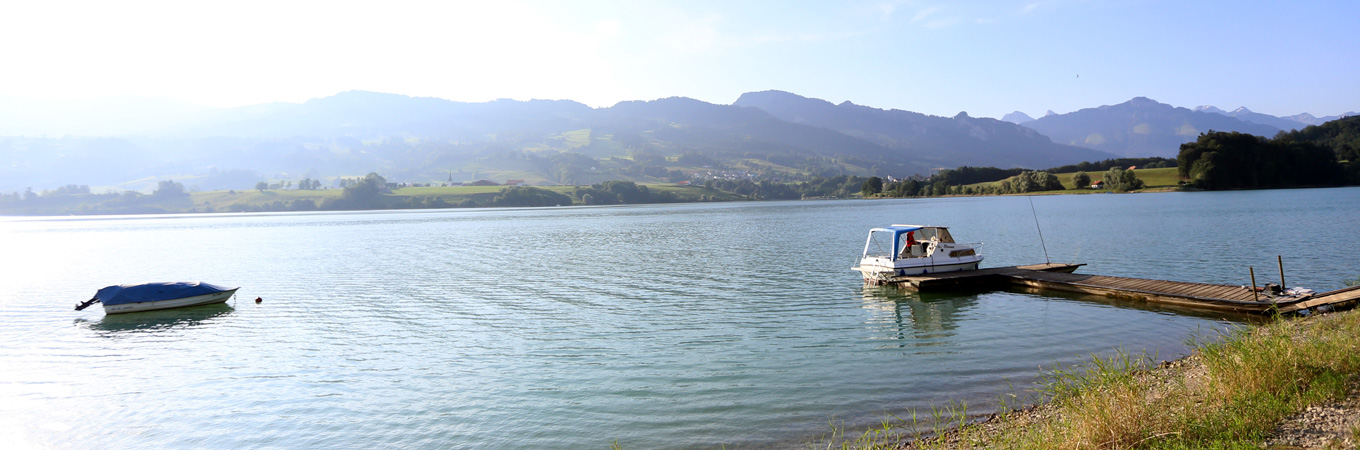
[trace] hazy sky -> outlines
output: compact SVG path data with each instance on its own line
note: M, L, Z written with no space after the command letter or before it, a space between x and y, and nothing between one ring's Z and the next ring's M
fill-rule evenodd
M406 1L343 2L235 1L3 2L0 14L0 95L39 97L156 96L215 106L234 106L275 101L298 102L354 89L472 101L511 98L573 99L594 106L610 106L618 101L683 96L729 105L743 92L777 89L826 100L952 116L960 111L991 118L1019 109L1037 118L1049 109L1062 113L1143 96L1178 106L1214 105L1227 109L1243 106L1276 116L1306 112L1321 116L1360 109L1360 1L1220 2L1139 0L1119 1L683 1L558 2L503 0L466 2Z

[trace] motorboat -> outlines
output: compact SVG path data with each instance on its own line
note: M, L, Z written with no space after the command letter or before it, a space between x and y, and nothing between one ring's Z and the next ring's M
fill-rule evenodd
M106 314L116 314L223 303L232 297L239 288L229 288L201 282L161 282L132 285L115 285L99 289L93 298L76 305L75 310L80 311L96 303L102 303Z
M970 270L977 270L983 258L977 251L982 244L968 244L956 243L946 227L934 226L895 224L891 226L871 229L860 262L851 269L862 273L864 281L875 284L886 283L895 277Z

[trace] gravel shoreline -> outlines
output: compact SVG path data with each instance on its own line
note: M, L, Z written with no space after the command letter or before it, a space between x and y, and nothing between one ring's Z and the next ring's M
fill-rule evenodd
M1357 449L1360 437L1360 380L1353 380L1349 383L1347 398L1341 401L1309 407L1290 416L1276 424L1275 429L1262 445L1262 448L1286 450L1303 449ZM962 428L955 427L937 436L924 437L918 440L901 444L896 448L907 449L934 448L954 449L971 448L989 448L988 443L1018 430L1059 419L1060 409L1051 404L1040 404L1009 412L993 414L981 421ZM1136 374L1137 381L1150 387L1147 395L1151 401L1163 394L1166 387L1181 383L1191 386L1203 384L1207 368L1196 354L1176 360L1161 363L1156 367ZM1316 322L1311 318L1299 320L1298 326L1306 327Z

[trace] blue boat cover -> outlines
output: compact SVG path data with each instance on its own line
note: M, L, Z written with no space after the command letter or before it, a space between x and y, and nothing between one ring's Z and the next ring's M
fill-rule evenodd
M162 283L150 283L135 285L116 285L103 288L98 291L95 297L105 305L113 305L178 299L226 291L232 289L201 282L164 282Z
M874 228L870 230L871 234L877 232L891 232L893 236L892 246L893 244L892 255L897 255L901 250L899 247L900 239L900 235L910 232L916 231L924 228L920 226L901 226L896 225L892 226Z
M895 237L901 234L922 229L924 227L918 226L903 226L893 225L895 226L881 227L872 229L871 232L893 232Z

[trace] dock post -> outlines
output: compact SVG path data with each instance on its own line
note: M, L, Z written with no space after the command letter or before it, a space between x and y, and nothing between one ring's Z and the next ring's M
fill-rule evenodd
M1251 278L1251 288L1253 295L1253 301L1259 301L1259 297L1257 293L1253 267L1249 266L1249 271Z
M1286 289L1284 273L1282 262L1282 257L1279 255L1277 255L1277 261L1279 269L1280 277L1280 289L1282 290Z

